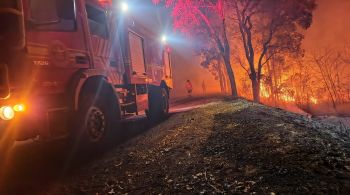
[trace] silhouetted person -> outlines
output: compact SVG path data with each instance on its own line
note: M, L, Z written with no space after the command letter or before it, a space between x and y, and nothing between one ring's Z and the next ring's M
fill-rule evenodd
M205 97L206 93L206 85L204 79L202 83L203 94Z
M186 86L185 86L188 93L188 96L191 97L192 95L193 88L192 84L190 80L187 80L186 82Z

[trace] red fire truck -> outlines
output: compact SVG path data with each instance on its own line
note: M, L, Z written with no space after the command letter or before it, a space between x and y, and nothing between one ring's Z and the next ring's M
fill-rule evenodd
M120 2L115 0L0 0L0 132L1 146L7 146L15 140L20 141L35 138L39 140L48 140L69 137L89 145L98 145L104 142L112 131L118 130L117 125L120 120L145 112L150 119L156 121L164 118L169 113L169 91L172 87L172 78L170 54L169 48L159 40L159 34L151 30L136 19L122 14L120 9Z

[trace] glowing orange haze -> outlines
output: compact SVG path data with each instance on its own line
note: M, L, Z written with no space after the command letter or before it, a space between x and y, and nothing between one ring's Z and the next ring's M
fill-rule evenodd
M307 52L312 52L320 48L329 46L334 47L342 47L346 43L350 43L350 38L349 34L350 30L350 23L348 20L350 17L350 0L318 0L318 7L314 15L314 19L312 27L307 31L303 46ZM173 56L175 88L173 94L176 96L186 96L186 91L184 86L187 79L191 80L194 86L194 93L200 95L202 94L202 88L201 86L203 79L206 83L207 93L219 93L220 89L219 82L215 80L211 74L206 70L200 67L199 63L199 59L195 57L190 47L190 43L182 43L174 47L176 51ZM250 85L250 82L245 71L239 65L233 65L240 94L246 97L250 97L251 89L244 85ZM262 85L261 88L261 96L263 100L271 98L271 93L266 86ZM287 102L296 102L295 97L287 94L282 94L280 97L281 100ZM310 102L316 105L320 101L315 97L310 97Z

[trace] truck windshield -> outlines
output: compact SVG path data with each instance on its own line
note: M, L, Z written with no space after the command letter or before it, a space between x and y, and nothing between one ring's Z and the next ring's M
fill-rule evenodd
M17 5L17 1L15 0L0 0L0 8L12 8L16 9L18 8Z
M21 37L20 34L20 29L19 16L9 9L8 8L14 9L18 10L17 4L17 0L0 0L0 43L2 47L0 49L1 52L4 53L3 50L7 50L7 46L12 46L17 44ZM0 56L1 56L6 54L0 54Z

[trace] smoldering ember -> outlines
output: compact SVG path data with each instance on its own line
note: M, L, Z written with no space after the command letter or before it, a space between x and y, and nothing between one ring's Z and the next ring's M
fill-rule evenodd
M0 195L34 194L60 195L91 194L324 194L350 194L350 29L350 1L341 0L101 0L0 0Z

